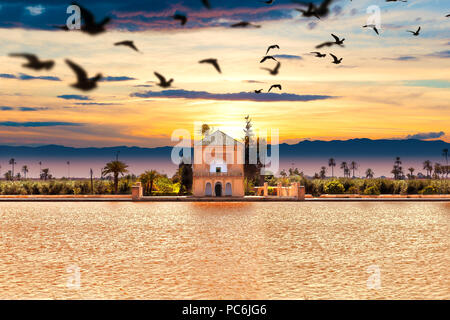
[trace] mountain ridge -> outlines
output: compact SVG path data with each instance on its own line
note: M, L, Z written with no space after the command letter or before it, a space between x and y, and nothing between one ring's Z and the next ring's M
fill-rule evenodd
M291 157L295 156L299 157L336 156L368 156L366 157L405 156L419 157L424 156L441 156L442 150L446 148L450 149L450 144L442 140L395 139L382 139L356 138L355 139L326 141L322 140L304 140L295 144L279 143L280 153L280 157ZM54 144L38 146L20 146L0 145L0 157L36 156L57 157L92 157L99 156L103 157L108 156L113 157L118 150L121 157L151 157L162 158L169 157L173 147L169 146L155 147L151 148L135 146L91 147L70 147Z

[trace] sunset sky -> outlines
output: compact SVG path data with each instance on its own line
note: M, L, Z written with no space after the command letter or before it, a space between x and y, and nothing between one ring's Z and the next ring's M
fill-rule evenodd
M112 1L102 0L78 1L96 14L97 21L108 15L113 19L105 33L93 37L77 31L59 31L52 26L66 24L68 2L47 0L33 1L0 1L0 144L23 145L57 144L76 147L121 145L149 147L171 145L170 136L175 129L183 128L193 131L193 123L198 120L223 129L237 138L241 137L245 114L250 114L257 128L278 128L281 142L294 143L305 139L324 140L360 138L437 138L450 142L450 19L444 16L450 12L449 1L411 0L406 3L377 0L333 1L329 17L321 19L304 17L293 9L302 7L289 1L277 0L270 6L255 0L211 0L212 10L205 9L198 0L150 1ZM69 86L75 82L74 74L63 61L66 57L78 63L93 76L100 72L105 78L96 90L83 92ZM55 59L56 65L52 70L39 72L21 67L25 60L7 56L13 52L36 53L42 60ZM344 49L336 46L317 50L344 58L340 65L333 65L331 57L317 58L310 54L317 44L332 40L331 32L346 39ZM365 11L372 4L381 8L381 27L379 37L369 28L362 28L369 15ZM274 68L275 61L260 62L268 46L277 43L281 49L271 51L281 63L280 73L275 77L260 67ZM165 90L155 85L154 70L174 80L173 87ZM142 53L112 45L121 40L133 40ZM197 63L205 58L218 58L223 74L217 73L212 66ZM245 20L262 26L258 28L234 29L228 25ZM187 14L189 21L184 27L170 18L175 12ZM256 95L253 90L263 88L265 92L273 84L281 84L284 90ZM420 27L422 32L416 37L406 31Z

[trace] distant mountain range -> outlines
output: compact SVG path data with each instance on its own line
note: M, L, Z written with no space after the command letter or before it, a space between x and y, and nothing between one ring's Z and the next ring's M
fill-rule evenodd
M440 157L443 149L450 149L450 144L441 140L426 141L413 139L393 140L349 139L351 140L315 141L305 140L293 145L285 144L280 144L280 156L282 159L286 157L291 158L295 157L316 158L328 157L391 158L398 156L415 158ZM83 158L109 158L113 159L118 151L121 159L138 159L151 158L160 159L167 158L169 161L172 148L168 146L162 147L148 148L120 146L114 147L90 148L78 148L55 145L34 146L6 146L4 145L0 147L0 158L62 158L66 159Z
M312 175L320 170L321 166L326 166L329 172L328 159L333 157L338 165L334 172L340 173L339 164L343 161L356 161L360 167L356 173L359 176L363 175L366 169L370 167L376 172L377 176L384 175L389 176L395 156L401 157L404 168L415 167L417 172L422 169L424 160L443 163L442 150L450 148L450 144L440 140L426 141L410 139L406 140L386 140L353 139L342 141L302 141L294 145L280 144L280 168L299 167L305 174ZM152 148L130 147L125 146L94 148L77 148L54 145L46 145L42 146L0 146L0 176L12 168L8 163L9 158L16 158L16 173L26 164L29 169L28 177L38 177L42 161L42 168L50 168L51 173L57 177L67 176L78 177L88 177L90 167L94 170L95 176L100 176L101 170L107 162L115 159L117 151L120 159L128 164L130 172L138 174L150 169L155 169L162 173L173 174L178 167L171 162L172 147L168 146ZM70 167L66 162L70 160Z

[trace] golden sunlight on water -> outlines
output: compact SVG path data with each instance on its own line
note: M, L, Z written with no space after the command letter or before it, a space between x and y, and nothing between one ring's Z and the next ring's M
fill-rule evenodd
M450 203L166 203L0 203L0 299L85 299L296 299L449 299L449 229ZM379 269L379 288L368 287L368 280L377 275L370 268ZM79 268L79 287L73 286L74 272L67 267Z

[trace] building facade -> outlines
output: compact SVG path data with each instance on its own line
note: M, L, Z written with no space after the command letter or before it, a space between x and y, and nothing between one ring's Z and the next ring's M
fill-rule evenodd
M244 197L244 145L240 142L232 138L219 130L211 134L206 136L201 142L194 145L193 184L192 191L194 196L199 197L223 197Z

